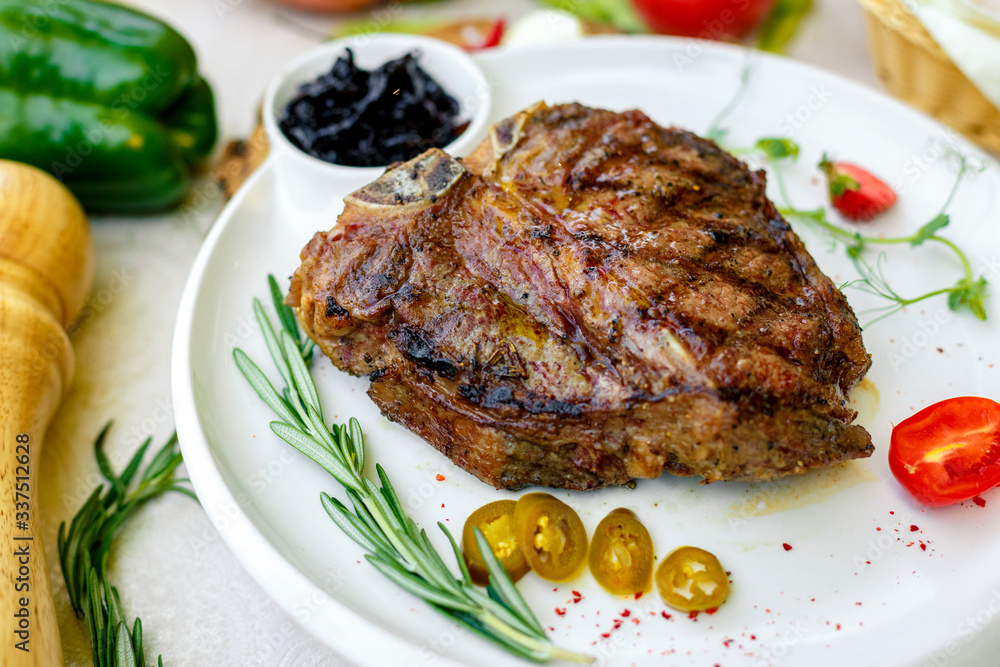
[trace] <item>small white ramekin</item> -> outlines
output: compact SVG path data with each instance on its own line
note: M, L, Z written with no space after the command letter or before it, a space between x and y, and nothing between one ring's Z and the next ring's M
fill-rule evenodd
M458 158L467 155L484 136L491 103L491 92L482 71L464 51L443 41L419 36L386 33L355 36L326 43L311 50L287 64L268 86L264 100L262 114L280 197L286 207L312 224L332 226L344 196L378 178L386 167L358 167L333 164L308 155L289 141L278 126L278 119L288 102L298 94L300 86L330 71L336 59L351 48L356 66L370 70L410 52L419 52L419 65L460 103L460 118L470 120L462 134L443 149Z

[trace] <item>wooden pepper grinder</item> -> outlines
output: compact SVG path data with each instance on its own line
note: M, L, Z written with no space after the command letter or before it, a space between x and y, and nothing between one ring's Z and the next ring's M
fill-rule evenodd
M93 246L86 218L78 202L60 182L42 171L22 164L0 159L0 666L38 665L47 667L63 664L62 650L49 581L39 518L38 468L45 431L68 388L74 371L74 355L65 327L76 318L90 289L93 276Z

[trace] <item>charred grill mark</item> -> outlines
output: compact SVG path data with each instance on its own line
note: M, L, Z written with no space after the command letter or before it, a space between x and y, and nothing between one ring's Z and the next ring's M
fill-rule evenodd
M404 357L422 367L435 372L445 378L454 380L457 374L457 367L448 359L438 354L432 346L417 330L406 327L399 327L389 333L389 338L394 340L396 347Z
M519 411L526 411L533 415L550 415L564 417L581 417L584 413L584 405L550 397L541 396L529 391L524 396L519 398L515 396L514 388L505 384L488 389L481 385L461 384L457 387L459 394L468 401L487 410L500 410L511 409Z

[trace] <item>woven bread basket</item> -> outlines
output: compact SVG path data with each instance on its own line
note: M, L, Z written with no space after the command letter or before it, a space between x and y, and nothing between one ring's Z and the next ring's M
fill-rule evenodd
M858 0L866 15L869 45L878 77L891 94L932 115L987 149L1000 153L1000 112L956 66L926 30L917 18L911 14L900 0Z

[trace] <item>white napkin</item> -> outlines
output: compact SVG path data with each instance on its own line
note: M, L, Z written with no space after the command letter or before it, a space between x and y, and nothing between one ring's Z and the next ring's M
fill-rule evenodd
M956 65L996 107L1000 110L1000 0L911 0L905 3Z

